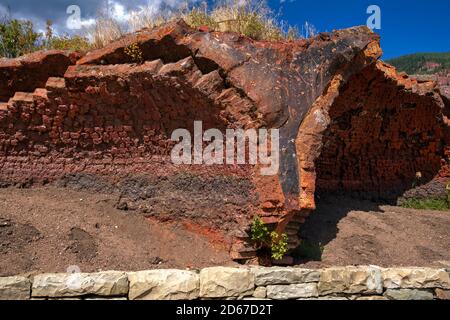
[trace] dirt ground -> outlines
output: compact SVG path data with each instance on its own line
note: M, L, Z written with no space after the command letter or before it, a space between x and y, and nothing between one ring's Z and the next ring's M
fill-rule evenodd
M318 209L308 219L304 225L301 234L304 243L300 248L299 252L310 259L298 258L298 263L308 267L317 267L353 265L366 265L371 264L385 267L396 266L421 266L446 267L450 266L450 212L407 209L401 207L377 204L372 202L348 198L333 197L318 199Z
M139 270L159 268L198 268L217 265L235 265L229 258L227 248L217 241L211 242L212 237L193 225L181 222L155 222L134 211L122 211L115 208L116 198L111 195L53 187L41 187L28 189L7 188L0 191L0 276L41 272L63 272L77 268L84 272L104 270ZM441 266L450 260L450 212L421 211L388 206L379 206L370 202L341 198L319 199L319 209L313 213L304 226L302 232L304 243L297 254L297 263L307 267L319 267L337 265L375 264L382 266Z
M23 189L9 188L0 190L0 276L38 272L64 272L69 268L78 268L83 272L91 272L103 270L140 270L160 268L190 268L233 264L229 258L227 250L218 243L209 243L209 237L191 232L192 227L181 223L161 223L147 219L135 211L122 211L113 207L118 198L108 195L75 191L67 188L41 187L42 188Z

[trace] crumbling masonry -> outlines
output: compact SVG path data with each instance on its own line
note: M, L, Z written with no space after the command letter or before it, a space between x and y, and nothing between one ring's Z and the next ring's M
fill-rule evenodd
M145 214L163 220L187 220L220 233L235 259L254 257L254 250L247 245L248 235L245 231L255 214L279 230L287 230L291 237L290 246L298 245L297 230L315 207L315 195L322 193L346 192L370 198L395 199L403 195L428 196L443 195L448 176L450 100L442 96L434 83L414 80L378 60L381 55L378 36L365 27L352 28L293 42L275 42L255 41L236 34L194 30L181 21L130 35L84 56L60 51L40 52L14 60L0 59L0 137L0 183L5 186L13 184L26 185L47 183L119 194L126 208L139 210ZM170 160L171 132L178 128L193 129L194 120L202 120L204 128L280 128L281 163L278 176L260 176L257 166L174 166ZM138 44L145 62L136 65L124 50L130 44Z

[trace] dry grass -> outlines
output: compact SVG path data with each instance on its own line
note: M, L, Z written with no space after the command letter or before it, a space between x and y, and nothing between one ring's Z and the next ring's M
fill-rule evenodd
M88 29L87 36L90 40L94 48L99 48L103 47L109 43L121 37L125 33L123 29L119 23L112 18L104 17L97 18L94 26Z
M218 3L214 9L209 12L207 7L199 8L194 8L183 16L187 23L195 27L205 25L215 30L225 32L230 31L245 35L256 40L279 40L284 38L284 34L281 26L273 15L271 10L267 6L264 1L253 1L247 0L245 1L235 0Z
M117 39L127 32L132 32L144 28L152 28L172 20L183 18L187 23L193 27L206 26L213 30L225 32L230 31L245 35L256 40L281 40L283 39L292 40L303 37L309 37L314 36L315 30L312 26L306 23L300 34L298 28L289 26L275 15L267 5L265 0L221 0L215 4L214 8L208 8L206 2L196 6L191 6L187 3L176 10L176 12L168 11L163 13L155 11L153 7L148 7L144 8L139 11L131 12L126 23L121 23L113 19L103 16L98 18L95 25L87 30L87 36L91 41L94 48L100 48Z

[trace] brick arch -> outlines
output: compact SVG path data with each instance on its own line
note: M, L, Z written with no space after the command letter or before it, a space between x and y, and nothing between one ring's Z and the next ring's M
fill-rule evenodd
M378 63L367 67L361 72L351 76L345 84L340 77L336 77L325 93L314 105L302 123L296 143L298 152L299 173L301 180L299 201L302 208L315 209L315 195L319 193L348 193L362 197L392 200L400 196L407 190L419 184L433 182L433 189L442 190L445 179L440 179L445 146L444 124L442 115L443 101L433 82L419 82L401 74L397 74L394 68L379 61ZM421 179L416 177L420 173Z

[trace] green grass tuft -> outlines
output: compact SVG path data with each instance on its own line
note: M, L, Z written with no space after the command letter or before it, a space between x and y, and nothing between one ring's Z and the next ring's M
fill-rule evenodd
M450 199L441 198L437 198L417 199L413 198L411 199L406 199L401 205L402 207L407 208L423 210L431 210L446 211L450 211Z

